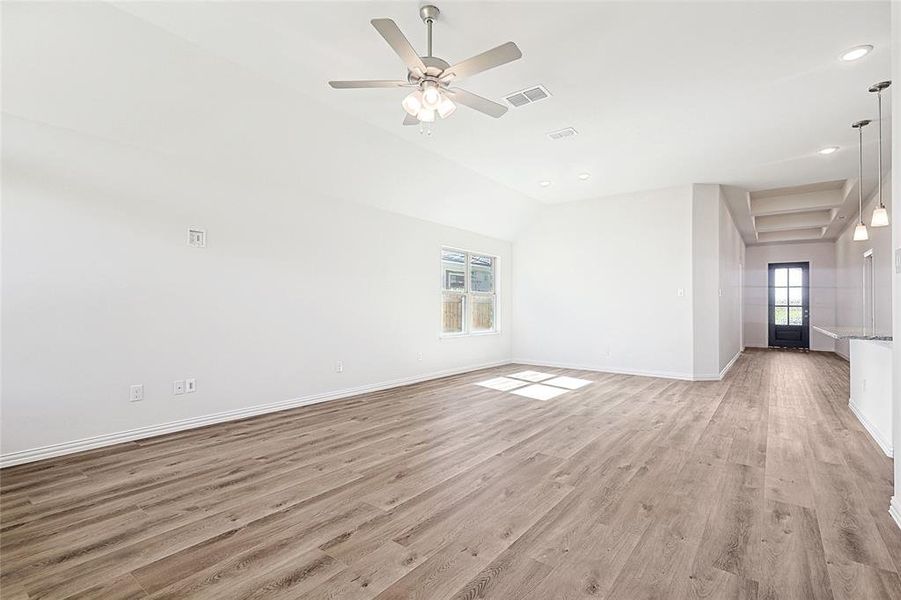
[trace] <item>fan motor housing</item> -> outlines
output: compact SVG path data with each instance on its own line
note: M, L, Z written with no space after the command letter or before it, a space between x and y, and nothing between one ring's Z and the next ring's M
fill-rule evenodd
M449 63L440 58L426 56L420 57L427 70L424 75L411 71L408 72L408 82L416 84L424 79L431 78L435 79L446 69L450 66Z

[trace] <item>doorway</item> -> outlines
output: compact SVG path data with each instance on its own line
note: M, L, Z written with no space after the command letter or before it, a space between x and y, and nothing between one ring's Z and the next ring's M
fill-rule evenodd
M809 262L796 262L794 263L770 263L768 269L768 320L769 328L768 345L772 347L784 347L809 349Z

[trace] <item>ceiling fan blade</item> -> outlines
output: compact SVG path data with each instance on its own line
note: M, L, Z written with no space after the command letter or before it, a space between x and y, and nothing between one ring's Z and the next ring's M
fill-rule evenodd
M522 57L522 53L515 43L508 42L499 46L453 65L444 70L441 76L442 81L446 76L452 76L455 78L467 77L516 60Z
M407 114L406 115L403 121L403 125L406 126L417 125L419 124L419 120L415 117L411 115Z
M383 88L404 87L410 85L407 81L397 80L358 80L356 81L329 81L329 84L332 88L339 89L372 88Z
M452 100L495 118L503 116L509 110L505 106L490 100L467 91L460 88L453 88L446 91Z
M410 70L417 69L423 73L427 70L422 60L404 35L393 20L389 19L374 19L370 22L392 48Z

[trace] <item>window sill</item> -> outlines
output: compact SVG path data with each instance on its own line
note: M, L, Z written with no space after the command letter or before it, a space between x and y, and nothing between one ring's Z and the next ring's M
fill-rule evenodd
M443 334L439 334L439 340L447 339L466 338L488 336L500 335L502 333L498 330L490 331L471 333Z

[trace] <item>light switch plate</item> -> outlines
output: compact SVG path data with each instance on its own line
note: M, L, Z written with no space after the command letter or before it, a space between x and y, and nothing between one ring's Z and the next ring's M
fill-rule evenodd
M185 393L192 393L196 391L196 378L189 378L185 380Z
M193 227L188 229L188 241L187 239L188 246L196 248L206 248L206 230L199 228Z

